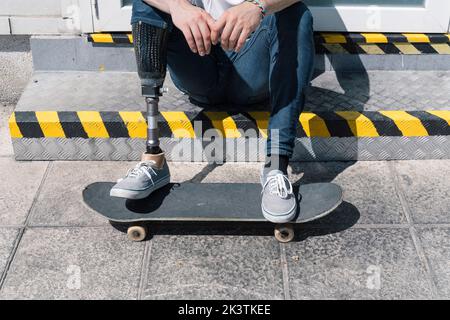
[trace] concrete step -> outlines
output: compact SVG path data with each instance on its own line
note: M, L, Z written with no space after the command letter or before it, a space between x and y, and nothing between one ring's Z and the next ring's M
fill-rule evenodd
M446 34L431 35L427 34L388 34L316 33L315 37L316 47L316 70L323 71L408 70L450 70L450 36ZM136 72L134 53L131 45L132 37L128 34L94 34L92 35L70 36L35 36L31 38L31 45L35 70L40 71L113 71Z
M334 160L438 159L450 157L450 72L429 72L407 71L399 72L371 71L363 73L324 72L316 76L308 93L306 107L301 116L294 159L299 161ZM145 147L146 129L144 103L139 91L139 80L134 72L35 72L10 119L10 128L16 160L138 160ZM205 110L190 103L187 97L177 90L168 77L166 82L170 92L160 100L161 116L159 120L163 147L171 161L256 161L263 160L269 113L268 105L252 106L245 110L231 105L220 110L212 109Z

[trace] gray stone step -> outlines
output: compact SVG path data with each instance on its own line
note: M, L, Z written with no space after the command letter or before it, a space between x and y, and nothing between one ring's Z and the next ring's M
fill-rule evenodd
M128 44L119 43L112 46L107 43L89 43L86 34L81 36L35 36L31 38L31 45L35 70L40 71L112 71L135 72L135 60L132 47ZM446 54L416 54L420 51L409 50L407 54L399 50L395 53L382 54L356 53L352 54L347 51L335 48L348 47L347 44L332 43L326 45L325 53L318 46L315 64L318 71L354 71L377 70L450 70L450 46L446 44L434 44L432 45L448 46L445 50ZM415 44L418 46L427 44Z

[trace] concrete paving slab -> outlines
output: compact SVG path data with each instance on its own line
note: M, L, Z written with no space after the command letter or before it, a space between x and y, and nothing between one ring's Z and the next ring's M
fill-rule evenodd
M90 226L95 225L108 225L106 221L85 206L82 199L82 191L89 183L100 181L115 181L122 175L126 173L126 168L132 165L131 164L119 162L115 163L111 162L53 162L50 166L47 178L42 187L41 192L36 201L35 207L30 220L30 225L34 226L41 225L86 225Z
M108 222L85 205L82 199L82 191L88 185L94 182L106 181L107 182L115 181L125 175L128 169L135 165L137 162L54 162L51 166L46 180L42 187L41 193L37 200L35 208L30 221L30 225L35 226L49 225L54 226L68 225L73 226L91 226L108 225ZM171 164L172 181L183 181L192 177L201 170L202 165L196 164Z
M127 241L126 235L111 228L39 228L27 230L22 240L10 269L0 296L3 299L137 299L139 282L145 244Z
M194 179L198 180L209 174L209 167L207 170L207 163L200 163L202 162L193 163L169 162L169 166L171 174L171 181L176 182L183 182L196 178Z
M156 236L152 241L151 252L143 297L147 299L280 299L284 297L279 245L273 237L233 236L181 236Z
M306 230L300 235L303 241L286 244L286 256L288 267L290 290L292 299L428 299L433 296L424 270L418 258L408 229L353 229L339 233L327 234L327 230Z
M344 200L355 207L360 215L358 223L365 224L385 224L406 223L406 219L404 215L402 206L396 192L395 187L394 180L389 170L386 162L357 162L352 165L347 162L341 162L339 163L324 163L323 165L329 168L329 172L335 175L333 181L341 186L344 190ZM315 180L315 170L309 169L303 178L306 180L310 179ZM341 206L337 211L333 217L337 219L345 215L341 210L346 208ZM312 163L313 168L317 167Z
M422 228L419 228L419 236L429 263L433 272L433 277L437 287L438 293L441 299L450 299L450 228L433 228L426 227Z
M360 224L385 224L404 223L406 222L400 202L396 194L393 180L385 162L314 162L304 163L296 162L291 164L292 168L291 181L302 183L329 182L334 182L340 185L344 191L344 199L345 203L332 214L325 218L318 221L318 223L333 224L352 224L357 221Z
M8 121L10 116L14 109L13 105L5 105L4 107L0 106L0 157L7 156L13 156L13 151L12 144L10 136L9 131Z
M28 214L48 164L47 162L17 162L10 158L0 158L0 174L2 182L0 185L0 226L15 225L13 226L23 225Z
M263 164L264 163L257 163L253 162L251 163L224 163L219 165L215 165L213 169L203 181L209 183L221 182L226 183L260 183L260 170Z
M18 229L8 228L0 228L0 276L4 273L9 259L11 255L11 253L19 231Z
M399 177L399 182L404 193L406 200L411 211L412 218L415 223L450 223L450 181L448 177L450 176L450 160L427 160L425 161L407 161L395 162L394 166L398 173Z

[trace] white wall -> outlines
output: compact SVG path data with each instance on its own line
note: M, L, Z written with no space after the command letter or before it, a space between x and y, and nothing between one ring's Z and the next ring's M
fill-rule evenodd
M91 8L91 4L90 0L0 0L0 34L68 34L79 33L82 28L82 24L92 24L90 12ZM81 8L85 9L84 17L80 14Z
M0 0L0 15L23 16L57 16L61 14L61 0Z

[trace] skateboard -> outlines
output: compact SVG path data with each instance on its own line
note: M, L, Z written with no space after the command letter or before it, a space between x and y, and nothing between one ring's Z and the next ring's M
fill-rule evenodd
M128 225L128 238L133 241L143 241L149 233L146 223L161 221L195 221L204 222L208 221L225 222L257 222L266 221L261 212L261 185L244 183L172 183L152 193L149 197L139 200L132 200L120 198L110 197L109 193L114 183L110 182L97 182L87 186L83 191L83 199L87 206L97 213L115 223L123 223ZM304 223L316 220L327 215L339 206L343 199L343 192L340 186L333 183L312 183L293 187L298 200L298 208L296 218L289 223L281 224L275 224L274 231L275 238L281 242L288 242L294 239L294 231L293 224Z

